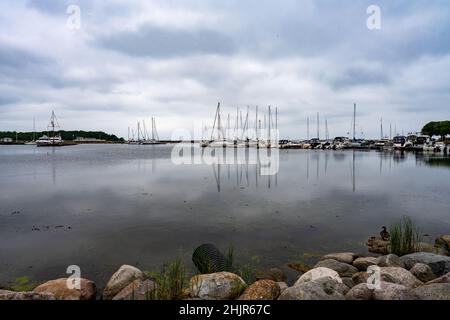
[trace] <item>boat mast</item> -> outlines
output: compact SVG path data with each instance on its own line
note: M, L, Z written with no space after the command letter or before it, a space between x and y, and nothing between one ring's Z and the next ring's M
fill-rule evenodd
M382 140L384 136L383 127L383 118L381 118L380 122L381 120L381 138Z
M33 119L33 143L36 139L35 138L35 130L36 132L35 127L35 116Z
M258 132L258 106L256 106L256 113L255 126L255 130L256 130L255 132L256 140L257 142L259 137Z
M307 117L307 140L311 139L310 138L310 130L309 117Z
M319 125L320 127L319 120L319 112L317 112L317 139L320 140L320 129Z
M353 140L355 143L356 139L356 102L354 105L353 123Z
M269 126L268 130L269 146L271 142L271 108L270 104L268 108L269 112L269 117L268 122Z

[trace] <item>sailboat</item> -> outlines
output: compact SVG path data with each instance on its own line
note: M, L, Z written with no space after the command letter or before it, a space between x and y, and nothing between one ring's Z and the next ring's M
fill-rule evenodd
M53 110L52 113L48 127L48 129L51 129L51 133L50 136L45 135L41 137L36 141L36 145L39 147L54 146L60 146L64 145L64 142L59 134L56 134L55 128L60 128L60 127L55 114Z
M165 143L160 141L159 138L159 136L156 127L156 122L155 117L152 117L152 135L150 140L149 138L145 128L145 121L144 124L144 140L142 140L141 139L140 144L145 145L156 145L165 144Z

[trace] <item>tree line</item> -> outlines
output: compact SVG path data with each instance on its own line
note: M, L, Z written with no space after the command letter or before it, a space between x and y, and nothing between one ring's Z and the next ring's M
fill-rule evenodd
M63 140L71 141L78 137L87 138L94 138L107 141L114 142L121 142L125 140L112 134L108 134L104 132L100 131L64 131L62 130L58 132ZM45 131L39 132L21 132L9 131L0 132L0 139L8 137L14 140L23 141L32 141L34 136L36 140L43 135L49 135L49 132Z
M450 121L432 121L434 122L430 122L424 126L422 130L422 134L428 135L431 136L440 136L444 140L447 135L450 135Z

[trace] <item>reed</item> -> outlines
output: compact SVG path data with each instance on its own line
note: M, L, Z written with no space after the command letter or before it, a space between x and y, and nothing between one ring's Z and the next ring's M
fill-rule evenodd
M147 273L149 277L153 278L156 284L155 290L149 293L148 300L174 300L179 299L182 295L184 286L187 282L187 278L186 271L181 259L177 258L176 260L168 264L164 265L160 272Z
M412 221L409 217L403 217L401 221L391 226L389 231L390 233L390 252L399 256L402 256L408 254L413 253L418 251L421 240L421 236L419 231Z

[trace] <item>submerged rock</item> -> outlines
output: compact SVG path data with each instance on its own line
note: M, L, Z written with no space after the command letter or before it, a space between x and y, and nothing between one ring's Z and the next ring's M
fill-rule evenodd
M435 284L431 284L422 286L417 288L412 291L412 293L422 300L450 300L450 283L437 283Z
M193 298L199 298L205 300L226 300L233 299L240 295L246 284L242 278L235 274L227 272L222 272L218 273L196 275L190 279L190 293Z
M356 255L353 253L345 252L347 253L334 253L328 254L322 257L321 260L327 260L329 259L336 260L336 261L348 264L352 264L352 263L354 260Z
M333 278L326 277L311 281L305 282L299 285L296 285L287 289L283 291L278 300L345 300L344 294L348 291L347 287Z
M405 269L396 267L382 267L380 269L381 281L397 284L404 286L408 288L414 288L424 284L419 280L409 271Z
M154 281L147 279L148 280L136 279L119 292L112 300L140 300L138 301L147 300L152 300L152 296L156 287L156 285Z
M280 287L277 283L271 280L261 280L251 284L237 300L276 300L279 296L281 292Z
M286 276L284 272L281 269L277 268L272 268L257 272L256 277L257 280L271 280L277 282L285 282L286 280Z
M53 294L46 293L26 292L17 292L5 290L0 290L0 301L11 300L56 300L56 299Z
M422 263L428 265L437 276L441 276L449 272L450 272L450 257L435 254L426 252L419 252L403 256L400 258L405 265L408 270L412 268L416 263Z
M430 267L428 265L420 263L416 263L410 271L410 272L418 279L423 282L428 282L433 280L437 278Z
M114 298L118 293L135 280L138 279L143 280L144 276L143 272L135 267L128 265L124 265L119 268L119 270L115 272L109 280L103 292L103 300L110 300Z
M86 279L80 278L80 289L69 289L67 282L67 278L59 278L61 279L52 280L45 283L35 288L33 292L40 294L50 294L54 296L58 300L95 300L96 296L96 286L94 282Z
M310 281L314 281L323 278L330 278L340 283L343 283L342 280L337 272L331 269L323 267L319 267L311 270L307 272L301 276L299 278L295 283L294 286L297 286Z
M311 267L303 263L289 263L287 266L291 269L295 270L299 272L303 273L307 272L312 269Z
M358 272L358 269L351 265L344 263L331 259L326 259L328 260L323 260L318 262L313 268L322 267L328 268L334 270L342 277L350 277L354 274Z

